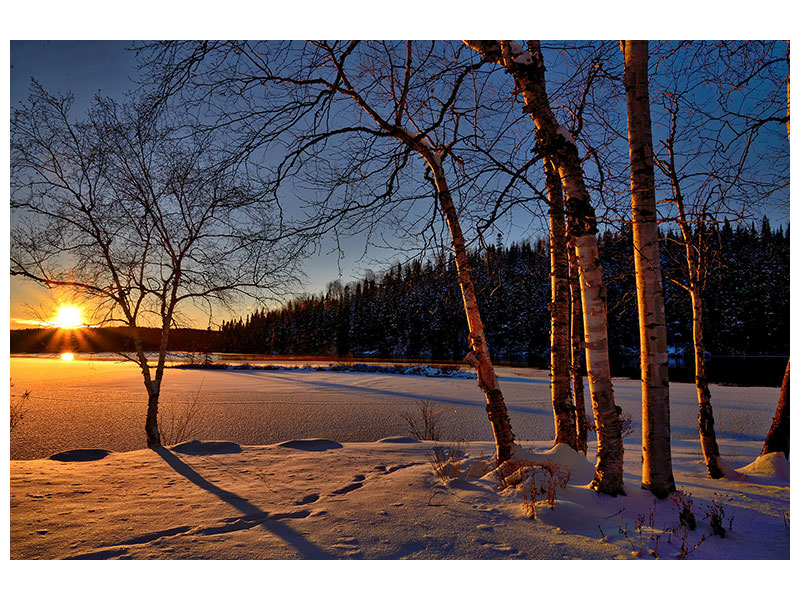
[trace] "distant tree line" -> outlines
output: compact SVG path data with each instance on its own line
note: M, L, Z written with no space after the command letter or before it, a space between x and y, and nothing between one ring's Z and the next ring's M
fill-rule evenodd
M61 329L55 328L10 330L10 353L55 353L72 352L83 353L114 352L129 353L135 351L135 344L128 327L104 327L98 328ZM215 331L179 328L170 331L168 350L175 351L209 352L218 347L219 333ZM161 330L157 328L139 328L137 332L144 352L154 352L159 351Z
M303 296L289 301L279 309L257 311L238 319L223 322L220 331L177 329L170 335L169 350L259 354L409 358L461 361L467 350L467 334L453 261L441 257L426 261L414 260L351 283L331 282L324 294ZM781 380L785 361L768 358L789 356L789 235L783 228L774 229L765 218L760 227L725 224L717 228L708 228L710 266L706 281L704 320L713 381L750 382L735 377L737 357L760 357L767 371L759 381L777 385ZM489 346L496 361L517 362L546 368L549 360L549 262L547 244L543 239L504 245L500 242L471 255L480 303L485 309ZM614 374L636 376L638 367L638 336L630 227L625 226L619 231L607 231L600 235L601 258L606 279L610 348ZM673 380L692 378L691 331L689 295L673 281L685 279L676 232L666 232L662 237L667 325ZM11 330L11 353L132 352L134 343L125 326L74 330L44 329ZM138 328L145 351L157 351L159 346L158 329Z
M245 317L223 323L217 348L225 352L291 355L347 355L460 361L469 348L453 261L442 257L426 261L414 260L348 284L332 282L325 293L295 298L279 309L257 311ZM704 314L708 352L713 356L788 356L789 344L789 238L782 228L773 229L766 218L759 227L729 224L707 227L709 266L705 284L706 309ZM495 360L521 362L546 368L549 348L549 260L546 240L496 245L472 253L473 275L485 318L489 346ZM607 230L599 236L601 260L606 281L610 348L615 373L634 375L638 365L638 329L630 226L624 226L618 231ZM676 374L684 364L690 377L692 336L689 296L676 282L686 280L677 233L665 232L662 237L668 341ZM784 361L779 361L773 378L780 383Z

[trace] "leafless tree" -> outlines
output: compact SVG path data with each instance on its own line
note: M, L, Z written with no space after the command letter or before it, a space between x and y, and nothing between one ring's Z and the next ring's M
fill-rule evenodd
M485 337L457 202L465 189L466 163L476 155L474 138L482 136L469 112L462 107L462 99L476 93L465 83L480 66L462 44L375 41L359 42L161 44L145 49L155 69L156 96L164 97L182 88L189 96L189 103L203 104L209 128L227 130L241 156L258 157L266 184L282 202L292 204L294 234L318 238L321 234L345 232L373 239L392 229L404 238L428 230L440 214L445 224L455 262L468 325L470 350L465 360L476 369L495 439L498 463L509 459L513 452L513 432ZM283 144L280 153L264 154L277 144Z
M610 372L606 310L602 275L597 246L597 220L583 176L583 169L574 137L555 117L546 88L544 61L539 41L529 41L527 50L512 41L467 41L468 45L487 59L502 66L514 79L516 89L521 95L536 128L536 138L540 153L550 158L557 167L566 195L566 205L571 234L576 247L579 265L586 344L587 365L594 413L598 434L598 455L592 487L600 492L612 495L624 493L622 477L623 467L623 449L618 411L614 401Z
M569 266L562 186L557 167L550 159L544 159L544 165L549 201L549 238L551 298L550 372L551 392L554 413L555 443L564 443L577 450L578 446L578 430L576 426L576 406L571 402L570 379L570 369L571 359Z
M774 452L783 452L788 460L789 456L790 436L790 363L788 360L779 396L779 400L773 420L770 429L766 435L764 444L762 448L762 455Z
M725 219L748 220L769 201L773 201L788 184L788 146L781 127L784 123L788 126L788 103L782 92L784 82L788 86L788 67L775 42L663 42L654 47L655 64L651 84L655 87L654 106L661 116L661 135L656 147L656 163L668 191L661 205L662 218L678 227L680 238L669 240L679 244L685 274L684 279L672 281L688 293L691 301L695 378L698 400L698 429L709 477L718 478L725 474L716 439L711 398L706 369L706 351L703 318L704 308L703 294L707 272L712 266L709 254L710 238L716 226Z
M190 305L207 312L240 296L259 298L283 290L292 278L290 268L294 254L282 240L268 203L240 181L236 163L221 159L214 151L212 136L192 135L166 121L165 114L145 104L119 104L107 99L97 99L86 119L78 122L70 116L71 97L48 94L40 85L34 85L27 103L14 112L11 125L12 208L14 223L11 234L11 273L49 287L75 290L93 310L96 323L121 323L129 328L135 350L129 357L140 366L149 400L145 428L147 446L159 445L158 402L165 368L170 331L181 318L181 310ZM148 356L137 331L142 325L160 328L160 346L155 357Z
M647 41L626 40L621 42L625 65L624 79L626 95L631 182L631 205L641 361L642 403L642 487L660 498L664 498L676 489L672 471L667 340L666 323L659 243L649 90L648 69L649 53Z

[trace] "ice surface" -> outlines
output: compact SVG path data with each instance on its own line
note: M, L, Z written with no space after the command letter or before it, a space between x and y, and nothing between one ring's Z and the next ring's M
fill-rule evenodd
M181 416L196 400L199 412L195 429L185 439L228 440L244 445L262 445L303 438L325 438L340 442L362 442L410 434L403 415L416 413L418 401L430 401L434 410L441 410L440 425L442 440L490 441L493 437L485 412L486 401L474 378L466 379L402 375L386 372L315 371L319 364L310 364L308 370L199 370L169 369L165 375L160 403L162 426L172 415ZM147 399L140 372L130 363L78 360L68 363L55 359L11 357L11 377L16 389L32 391L25 419L11 437L11 459L44 458L61 451L77 448L103 448L117 452L145 448L143 431ZM548 373L541 370L501 367L497 371L517 440L552 440L553 422ZM772 422L778 395L777 388L745 388L711 385L716 433L721 440L762 441ZM694 384L670 383L672 440L697 440L697 402ZM640 437L641 387L637 380L614 379L615 400L625 415L631 415L633 430L629 439Z

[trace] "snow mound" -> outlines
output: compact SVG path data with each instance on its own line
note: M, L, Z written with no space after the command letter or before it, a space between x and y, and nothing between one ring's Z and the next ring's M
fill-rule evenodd
M282 442L276 445L279 447L286 448L309 451L323 451L331 449L339 449L343 447L340 443L331 440L318 438L319 439L299 439Z
M382 438L376 441L376 443L400 443L404 444L411 443L420 443L419 440L412 437L404 436L395 436L389 437Z
M191 440L193 441L182 442L169 448L173 451L185 454L193 454L197 455L204 454L224 454L237 453L241 452L241 446L235 442L225 441L209 441Z
M111 452L103 449L74 449L50 455L49 459L52 460L64 462L83 462L100 460L106 457Z
M513 461L519 463L526 463L540 465L552 465L562 472L568 472L570 476L570 483L574 485L584 485L590 483L594 476L594 467L584 455L574 450L566 444L557 444L551 449L541 452L537 452L519 447L515 448Z
M455 459L445 466L444 473L450 477L465 477L468 479L481 479L487 473L494 469L496 465L494 459L483 456L470 457L468 456L463 459ZM448 468L453 471L447 471Z
M755 478L769 480L777 480L789 482L790 476L790 465L783 452L776 452L760 456L753 462L743 467L735 470L736 472L749 478Z

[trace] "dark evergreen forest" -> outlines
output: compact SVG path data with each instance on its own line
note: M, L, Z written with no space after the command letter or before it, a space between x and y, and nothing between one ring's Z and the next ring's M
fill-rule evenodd
M297 297L278 310L262 310L222 325L219 349L224 352L291 355L317 355L445 360L461 361L468 348L466 325L453 261L443 257L437 260L411 261L353 283L331 282L325 294ZM765 218L759 229L756 225L707 227L702 233L707 247L707 269L704 295L705 305L706 348L711 357L709 368L714 379L714 364L736 370L736 357L762 357L768 371L775 370L778 383L786 361L766 358L789 356L789 236L782 228L773 229ZM473 270L493 360L546 367L549 359L549 262L546 241L539 240L503 245L499 243L472 253ZM638 333L631 232L628 226L600 234L600 252L606 279L610 348L615 374L634 374L638 366ZM692 360L691 308L688 293L675 283L686 280L684 248L676 233L668 232L662 236L662 263L671 364L676 375L691 376ZM731 379L718 373L716 379Z
M173 330L168 348L175 351L371 358L401 358L460 362L467 351L467 329L453 261L445 257L424 262L415 260L348 284L330 282L326 294L297 297L278 310L254 312L242 319L223 323L220 332L201 330ZM703 236L708 247L704 303L705 336L710 381L730 383L780 385L789 350L789 235L781 228L773 229L766 219L760 227L724 225L706 230ZM496 243L471 256L489 343L495 362L517 363L546 368L549 362L549 262L546 241L506 244ZM598 237L606 283L612 369L615 375L638 376L638 327L630 227L606 232ZM662 261L672 380L693 380L691 312L689 294L674 282L686 281L684 247L673 232L662 237ZM11 331L11 351L15 353L76 351L81 352L131 351L134 345L126 328L67 330L48 329ZM147 351L158 348L158 330L143 328L139 331Z

